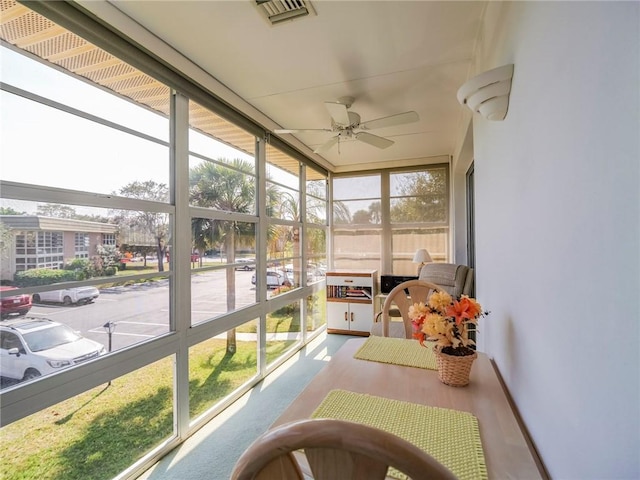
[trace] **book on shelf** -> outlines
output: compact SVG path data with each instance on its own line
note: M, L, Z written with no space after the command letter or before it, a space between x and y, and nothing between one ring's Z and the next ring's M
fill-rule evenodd
M364 299L371 300L372 298L371 287L355 287L334 285L332 286L328 286L328 295L330 298L347 299L351 298L356 299Z

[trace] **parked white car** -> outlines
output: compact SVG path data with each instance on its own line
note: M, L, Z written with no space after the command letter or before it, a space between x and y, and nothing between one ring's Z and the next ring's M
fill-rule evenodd
M255 270L256 267L255 262L255 258L240 258L235 260L237 264L238 263L242 264L235 267L235 270L244 270L246 271L251 270Z
M286 272L280 271L268 270L266 273L266 282L267 288L277 288L281 286L291 286L293 283L291 279ZM252 275L251 283L254 285L256 284L256 274Z
M24 317L19 319L7 320L0 323L0 377L16 380L26 380L53 373L63 369L98 357L106 352L104 345L84 337L64 324L41 318Z
M92 286L85 286L59 290L41 292L33 294L32 299L33 303L41 303L46 302L61 303L66 305L77 304L87 304L92 302L98 297L100 293L98 289Z

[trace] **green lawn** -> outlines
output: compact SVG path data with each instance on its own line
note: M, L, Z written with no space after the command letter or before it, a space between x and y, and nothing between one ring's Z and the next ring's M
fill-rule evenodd
M95 480L110 479L128 467L172 434L173 416L172 407L173 387L172 358L168 358L114 380L110 385L102 385L0 429L0 477L4 480L50 479L61 480ZM255 341L237 341L237 351L232 355L227 353L225 339L212 339L190 348L190 415L193 419L257 374L257 346ZM288 350L293 341L269 341L266 350L267 361L271 362ZM285 331L293 320L290 316L288 320L273 319L269 322L279 323L279 331Z
M110 479L134 463L150 450L172 435L173 423L173 358L170 357L114 380L108 385L102 385L0 429L0 479L5 480L95 480ZM192 347L189 353L190 415L193 419L210 408L257 373L257 341L238 341L235 354L226 353L226 339L211 339ZM267 316L267 332L300 332L300 313L297 307L287 306ZM267 362L271 363L289 349L294 340L268 340L266 347ZM237 327L236 332L256 332L256 321ZM316 314L320 318L324 318L324 301ZM321 292L317 295L321 298L325 295Z
M109 386L103 385L9 425L0 430L0 478L7 480L47 479L66 480L110 479L131 465L152 448L171 435L173 422L172 401L173 391L172 358L168 358L115 380ZM190 410L193 418L224 397L256 373L256 342L239 342L235 355L225 354L225 340L211 340L192 348L190 352Z

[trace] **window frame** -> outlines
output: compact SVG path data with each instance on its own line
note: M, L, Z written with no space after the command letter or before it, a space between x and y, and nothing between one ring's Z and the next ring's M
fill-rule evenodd
M301 302L302 334L301 348L323 330L306 333L306 298L323 291L324 281L305 285L271 302L266 302L266 293L261 289L257 304L221 316L212 321L190 326L190 288L187 280L191 273L188 260L191 248L189 222L192 217L201 213L197 207L190 207L188 203L188 101L193 100L255 136L255 159L263 169L266 160L265 141L269 136L260 125L236 111L192 81L128 43L126 39L82 12L81 7L65 2L28 4L31 9L162 82L172 88L170 118L170 202L160 202L123 197L116 195L97 195L93 192L0 181L3 198L76 206L147 211L169 215L176 266L161 276L169 279L171 292L171 331L146 342L61 372L0 392L3 426L169 356L175 357L174 434L169 440L154 448L141 460L131 467L140 471L149 466L157 456L167 453L265 376L295 353L294 348L267 367L264 356L264 348L260 348L258 373L254 379L196 419L190 419L188 413L188 348L253 319L260 318L259 345L265 345L264 319L269 312L283 304L297 301ZM268 141L287 155L324 176L328 184L329 172L280 139L273 137ZM257 224L257 243L264 239L269 220L261 202L257 207L256 216L243 216ZM307 224L305 207L306 193L304 169L300 170L299 191L302 214L299 222L294 222L303 235ZM265 174L258 166L258 199L264 199ZM266 268L266 257L263 252L257 259L257 270ZM102 244L107 245L117 238L111 234L102 234ZM87 121L96 121L98 117L87 114L80 116ZM55 102L47 101L51 108L63 107ZM328 230L328 223L313 226ZM300 254L303 263L307 259L303 249ZM73 285L91 284L90 280ZM29 288L16 291L29 293ZM324 201L329 212L328 197Z
M336 243L336 234L342 232L354 232L362 230L364 226L371 231L380 232L380 260L378 270L380 274L387 274L406 275L406 272L400 273L394 273L394 262L399 259L393 248L393 230L413 228L419 229L440 228L446 229L445 248L446 249L443 260L447 262L451 261L451 192L450 181L451 175L449 163L438 162L419 166L412 166L371 170L364 172L348 172L331 175L331 190L334 191L333 184L336 179L355 178L366 176L379 175L381 188L380 200L381 204L381 223L361 224L335 223L334 218L335 209L334 205L336 201L341 201L332 195L330 204L331 226L331 237L330 248L331 268L337 268L334 261L336 257L335 247ZM443 194L447 201L446 210L446 222L413 222L391 223L391 199L403 197L391 195L390 179L392 174L429 171L431 169L445 169L445 190ZM377 199L377 197L349 198L348 201L356 201ZM365 268L372 268L368 264Z

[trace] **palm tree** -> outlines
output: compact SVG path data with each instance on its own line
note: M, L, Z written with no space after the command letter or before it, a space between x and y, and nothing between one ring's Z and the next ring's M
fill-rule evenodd
M300 252L300 243L299 245L300 234L299 227L294 227L293 231L287 227L281 227L274 230L276 234L275 239L286 242L283 251L286 250L286 246L291 246L291 254L284 254L293 256L293 268L294 278L292 279L295 286L300 285L300 276L301 268L299 256ZM300 202L295 196L288 192L281 192L279 202L280 214L280 218L291 220L297 222L301 222Z
M225 159L217 159L221 163L204 162L190 170L190 202L198 206L238 213L252 213L255 208L255 167L251 162L240 159L229 161ZM209 242L215 245L220 241L224 243L227 263L234 263L237 238L249 233L243 224L233 221L195 219L191 222L196 247L204 249ZM235 270L227 267L226 271L227 291L227 311L235 310ZM236 332L234 328L227 332L227 352L233 354L236 350Z
M352 223L352 219L349 207L342 201L333 201L333 219L334 223L338 224L348 224Z

